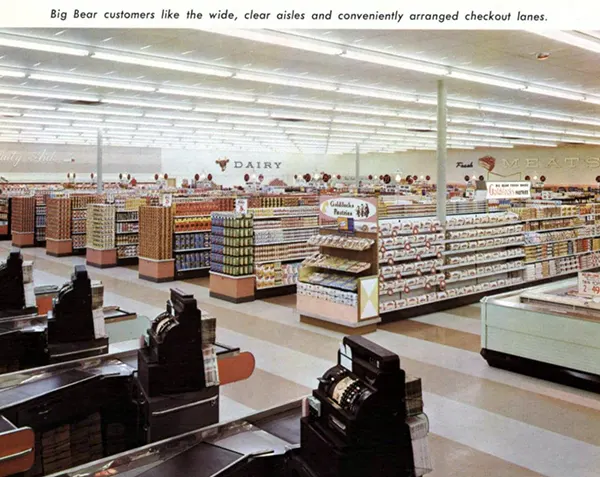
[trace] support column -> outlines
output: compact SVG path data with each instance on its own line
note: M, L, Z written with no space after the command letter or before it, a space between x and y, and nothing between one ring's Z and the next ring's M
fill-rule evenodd
M360 147L358 143L356 145L355 172L355 185L357 189L357 193L358 192L360 179Z
M102 131L98 128L97 137L97 169L96 173L97 177L97 192L101 194L103 190L103 186L102 153Z
M447 100L446 87L443 80L438 80L437 89L437 176L436 180L437 188L437 192L436 197L437 205L436 209L438 218L443 225L446 221L446 207L447 183L446 179L447 153Z

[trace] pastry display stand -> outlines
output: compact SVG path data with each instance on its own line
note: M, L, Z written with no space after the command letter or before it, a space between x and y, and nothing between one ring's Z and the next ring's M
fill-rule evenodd
M349 272L325 265L321 266L312 266L305 261L300 271L299 283L300 291L297 295L297 308L301 322L341 332L352 335L369 333L375 331L381 319L378 312L378 291L376 234L367 232L355 232L347 237L352 240L365 239L371 240L372 244L366 250L354 250L325 245L320 245L320 253L338 259L361 262L368 264L368 268L358 273ZM337 274L343 273L351 277L355 277L356 287L354 291L344 288L338 288L335 283L321 285L312 281L310 277L316 272L333 272ZM345 303L331 298L345 293L356 294L355 303ZM321 237L332 235L344 237L345 233L335 230L323 229L319 232Z

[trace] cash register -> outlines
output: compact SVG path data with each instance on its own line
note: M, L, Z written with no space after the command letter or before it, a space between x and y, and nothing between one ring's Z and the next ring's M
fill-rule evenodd
M12 249L6 261L0 265L0 318L19 316L35 313L36 307L27 306L25 295L25 284L23 270L23 258L21 252L17 249Z
M216 355L214 344L214 332L203 334L203 324L202 317L195 298L177 289L171 289L171 294L166 306L166 311L156 317L147 333L146 346L138 351L138 379L141 402L146 420L145 430L148 443L152 442L205 426L217 423L219 418L219 391Z
M367 476L390 477L413 477L415 468L410 430L406 422L405 387L405 372L401 369L399 356L360 336L345 337L338 353L338 364L330 369L320 378L318 387L307 400L308 411L301 421L301 445L295 456L298 469L294 475L305 477L363 477Z
M108 353L108 338L103 331L97 331L94 324L92 296L92 284L85 267L77 264L71 277L71 281L63 285L54 299L52 310L48 315L48 325L47 329L49 362L52 363L96 356ZM103 316L99 316L99 320L104 320Z

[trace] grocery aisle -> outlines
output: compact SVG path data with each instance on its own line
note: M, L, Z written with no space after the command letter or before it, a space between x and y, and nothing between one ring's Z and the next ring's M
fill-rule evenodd
M368 337L399 354L405 370L423 378L425 408L431 422L430 442L434 459L436 477L492 475L502 477L538 476L563 477L567 475L596 476L600 463L600 402L596 395L490 368L478 354L479 331L478 304L386 325ZM223 388L223 418L236 417L252 410L264 409L307 394L316 385L316 378L333 363L341 334L301 324L295 311L293 297L282 297L236 305L209 298L205 280L156 284L138 280L135 268L102 269L90 269L92 278L103 280L106 292L105 303L119 305L152 316L162 310L170 287L177 286L197 297L202 308L217 316L219 340L252 351L257 359L257 369L252 378ZM36 284L65 282L74 264L85 263L82 257L53 258L45 255L44 249L26 249L25 258L33 258ZM0 254L5 255L11 244L2 241Z

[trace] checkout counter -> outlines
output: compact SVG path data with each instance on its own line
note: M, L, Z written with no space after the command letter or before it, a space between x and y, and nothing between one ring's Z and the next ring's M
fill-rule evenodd
M194 297L173 289L164 311L150 323L144 340L132 340L109 347L103 315L96 313L101 303L84 266L76 266L70 281L60 288L47 319L36 322L37 314L17 315L18 303L11 305L12 316L5 316L5 328L0 338L4 345L0 351L5 354L14 352L20 363L43 366L0 375L0 476L24 473L28 476L46 475L216 423L219 419L219 386L248 378L253 372L255 363L252 354L215 343L216 318L202 314ZM9 257L14 271L19 269L20 254L16 252Z
M192 475L199 477L419 477L431 471L427 442L428 422L423 413L420 381L406 376L397 356L360 336L345 337L338 355L338 363L319 378L317 387L309 397L240 419L212 425L88 464L53 474L62 477L103 477L111 476L134 477L175 477Z

